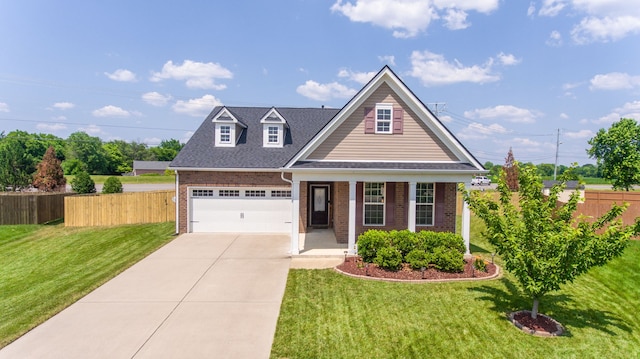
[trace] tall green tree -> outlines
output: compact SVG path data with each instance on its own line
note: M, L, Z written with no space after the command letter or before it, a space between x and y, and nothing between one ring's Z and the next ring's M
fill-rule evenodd
M588 142L591 146L587 152L591 158L595 158L602 171L603 178L610 180L614 189L622 189L629 191L633 185L640 184L640 125L633 119L628 119L624 118L619 121L614 123L608 130L600 129L595 137L591 138Z
M56 153L54 148L50 145L42 160L37 166L37 170L34 175L33 186L44 192L60 191L64 191L66 184L66 180L61 165L61 161L56 157Z
M548 197L542 194L543 185L534 165L520 168L517 162L513 165L519 169L519 205L514 205L511 200L513 193L507 184L506 175L503 171L498 183L499 200L495 202L489 194L479 191L463 191L463 197L475 214L485 222L486 228L484 235L504 261L506 269L514 275L524 291L533 301L531 316L536 319L540 300L548 292L558 290L562 284L570 282L593 267L606 264L609 260L622 254L631 237L640 233L640 216L634 226L623 226L618 218L626 207L614 205L607 213L592 222L585 218L575 219L573 215L576 210L580 194L578 190L573 193L566 204L558 204L558 196L566 186L566 179L562 177L560 183L553 186Z
M161 161L170 161L174 159L177 154L182 148L185 144L181 144L178 140L174 139L164 140L156 147L151 148L150 150L154 155L156 160Z
M108 174L108 165L106 152L102 146L102 141L97 137L90 136L84 132L73 132L67 139L67 159L76 159L85 164L89 174Z
M31 182L31 175L35 170L32 157L28 154L24 139L16 136L6 136L0 140L0 191L19 191L29 186Z

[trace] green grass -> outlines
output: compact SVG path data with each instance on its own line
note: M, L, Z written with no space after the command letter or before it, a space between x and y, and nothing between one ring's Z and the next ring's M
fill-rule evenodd
M563 324L567 330L566 335L556 338L535 337L522 333L505 319L508 312L531 308L531 302L520 291L510 275L492 281L417 284L395 283L361 280L344 276L330 270L291 270L289 276L271 354L272 358L450 358L477 357L500 358L636 358L640 356L640 325L636 315L640 304L640 241L633 241L621 257L602 267L596 268L561 290L543 297L540 311L551 316ZM484 241L474 241L475 250L490 257L490 249Z
M175 176L171 175L153 175L131 176L120 176L98 175L92 175L91 177L96 184L103 184L107 178L112 177L117 177L122 184L144 184L167 183L175 183ZM66 181L70 184L74 177L73 175L65 175Z
M0 226L0 347L3 347L30 329L41 323L171 240L175 229L174 222L157 224L106 227L80 228L65 228L62 224L50 226L30 225Z

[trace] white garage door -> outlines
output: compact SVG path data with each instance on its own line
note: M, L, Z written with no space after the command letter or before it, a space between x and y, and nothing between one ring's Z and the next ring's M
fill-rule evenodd
M189 191L191 232L238 232L291 233L291 192L287 190L271 188L230 188L194 188Z

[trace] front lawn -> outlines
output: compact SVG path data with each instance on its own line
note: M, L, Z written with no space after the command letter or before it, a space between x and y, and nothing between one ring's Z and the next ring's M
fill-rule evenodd
M347 277L330 270L290 270L271 355L272 358L449 358L479 357L500 358L628 358L640 356L640 323L637 317L640 299L640 241L633 241L622 257L615 259L606 266L594 269L560 291L542 298L540 311L553 317L566 326L566 335L556 338L543 338L530 336L519 331L505 319L506 313L521 309L530 309L532 303L520 293L516 282L508 275L493 281L420 284L392 283L362 280ZM491 256L481 242L472 248Z
M108 227L82 228L66 228L62 225L28 225L0 226L0 347L4 346L66 307L171 240L176 227L173 222L168 223Z

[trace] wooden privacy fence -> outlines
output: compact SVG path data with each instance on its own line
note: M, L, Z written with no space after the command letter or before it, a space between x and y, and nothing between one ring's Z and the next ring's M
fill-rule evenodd
M100 195L82 195L65 198L65 226L77 227L86 226L103 226L127 224L152 223L174 221L176 207L174 201L175 191L138 192Z
M73 195L73 193L4 193L0 195L0 225L33 224L40 224L62 218L64 215L64 199L68 196Z

